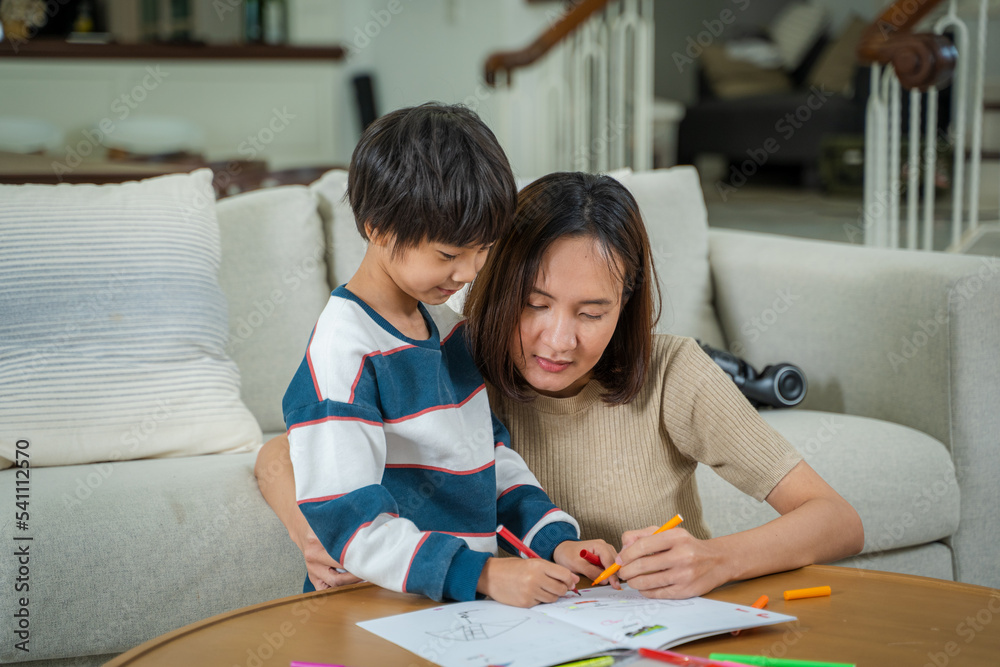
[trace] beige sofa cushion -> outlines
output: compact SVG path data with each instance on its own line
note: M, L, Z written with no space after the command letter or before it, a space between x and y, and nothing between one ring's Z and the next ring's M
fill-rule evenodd
M713 294L709 264L707 213L697 172L691 165L643 172L622 171L611 174L625 185L637 200L647 228L663 301L663 309L656 332L690 336L722 349L726 345L713 306Z
M348 171L337 169L328 172L308 187L318 198L319 210L326 233L329 250L328 278L330 285L334 288L347 282L359 266L367 247L367 242L362 238L357 229L353 212L345 197L347 185Z
M229 303L229 339L227 349L239 367L242 379L242 396L265 433L285 431L281 401L290 380L302 359L310 333L331 292L327 279L326 243L314 193L305 186L284 186L251 192L221 200L217 206L223 252L220 281Z
M239 371L225 351L227 333L226 302L218 283L220 249L211 170L206 169L117 185L0 185L0 401L0 468L27 450L31 467L250 450L261 443L261 432L240 398Z

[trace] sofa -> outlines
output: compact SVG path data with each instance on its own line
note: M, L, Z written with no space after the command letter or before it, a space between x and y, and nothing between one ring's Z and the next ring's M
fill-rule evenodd
M869 22L854 15L835 35L827 39L827 11L819 3L787 2L763 38L708 45L698 61L698 99L688 107L679 128L678 158L685 163L695 161L701 153L725 156L730 165L721 180L738 187L761 170L773 166L798 168L801 182L813 186L818 185L824 144L831 137L863 137L870 70L857 67L856 47ZM789 59L768 66L739 59L737 49L741 43L764 45Z
M155 324L166 338L177 319L217 318L229 331L206 327L224 345L200 356L238 371L238 400L204 430L193 421L174 433L170 415L159 415L138 448L79 463L88 424L74 425L73 442L60 442L54 413L17 427L31 432L30 530L17 528L13 509L19 467L0 471L3 505L0 521L6 545L0 571L5 587L21 575L10 537L31 535L27 593L0 596L4 629L0 663L31 661L38 665L97 665L156 636L217 613L300 592L305 571L301 555L260 494L253 472L257 447L283 427L279 402L332 287L348 280L365 249L344 196L347 174L334 169L309 186L280 186L214 201L208 169L123 185L91 186L0 186L0 280L6 293L16 293L18 244L44 244L43 260L83 246L110 192L130 199L124 229L147 229L144 209L167 199L146 189L171 185L186 223L197 217L205 232L191 252L208 248L213 286L198 278L198 289L214 295L200 311L183 302L190 313ZM755 367L787 360L803 368L810 382L805 403L792 410L763 410L763 417L802 451L807 461L859 510L866 532L864 552L840 565L900 572L1000 587L998 496L1000 488L1000 325L1000 267L994 259L876 249L750 233L709 230L697 174L690 166L617 176L637 197L649 230L665 303L658 329L694 337L743 356ZM775 515L770 508L743 495L703 467L696 477L708 524L716 536L751 527ZM9 368L21 339L0 322L0 380L29 381L35 376ZM65 240L21 223L35 214L74 217ZM0 457L19 461L17 435L0 409ZM73 207L49 206L56 188L82 188ZM27 608L30 650L18 650L12 640ZM28 319L34 312L8 295L0 303ZM159 436L191 440L191 448L154 443ZM158 310L171 308L169 291L154 293ZM137 264L137 270L158 260L154 251ZM169 263L187 279L186 265L172 258ZM247 430L245 411L260 430ZM240 425L218 430L219 419ZM187 246L176 239L165 248Z

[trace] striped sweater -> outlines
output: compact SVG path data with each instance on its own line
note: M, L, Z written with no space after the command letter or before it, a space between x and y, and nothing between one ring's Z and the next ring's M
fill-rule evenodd
M490 410L484 383L469 353L462 330L465 321L448 307L419 307L431 335L426 341L408 338L342 285L334 291L311 336L304 357L283 399L299 507L329 554L355 575L392 590L423 594L434 599L472 600L485 561L497 552L496 524L501 522L545 559L561 541L579 539L577 522L553 505L519 455L511 449L509 433ZM501 540L506 551L516 551Z

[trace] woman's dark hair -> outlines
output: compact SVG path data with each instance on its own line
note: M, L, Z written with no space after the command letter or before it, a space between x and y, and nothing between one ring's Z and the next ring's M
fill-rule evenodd
M644 382L651 355L652 333L659 311L658 281L652 262L648 238L636 200L623 185L612 177L582 173L553 173L535 181L520 191L513 229L498 240L470 290L465 306L470 347L484 377L506 396L523 401L530 400L527 384L516 368L509 352L511 336L519 334L519 321L535 283L543 255L553 242L564 237L595 238L613 273L623 282L622 307L614 334L592 374L606 390L601 399L610 404L626 404L636 396Z
M368 240L365 224L376 234L388 234L394 238L394 252L413 247L426 240L457 246L485 245L493 242L509 229L517 200L517 190L509 163L495 136L474 112L463 106L429 103L420 106L396 110L377 119L366 129L353 152L348 175L347 198L353 210L359 232Z

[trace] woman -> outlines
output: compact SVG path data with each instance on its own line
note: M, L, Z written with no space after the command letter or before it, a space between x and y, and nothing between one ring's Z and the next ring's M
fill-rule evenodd
M554 501L581 521L582 539L601 538L621 545L619 577L648 597L683 598L700 595L725 583L853 555L863 547L863 531L859 516L748 403L730 380L690 338L653 334L656 282L648 240L635 199L612 177L560 172L537 180L520 192L514 232L498 241L472 287L466 305L468 341L489 385L491 406L511 432L512 443ZM322 549L296 507L287 440L276 438L261 449L256 468L261 490L304 553L311 579L318 589L357 581L349 574L336 572L337 565ZM750 496L767 501L781 516L758 528L712 539L703 522L693 475L700 460ZM677 512L686 519L681 527L654 535L655 527Z

